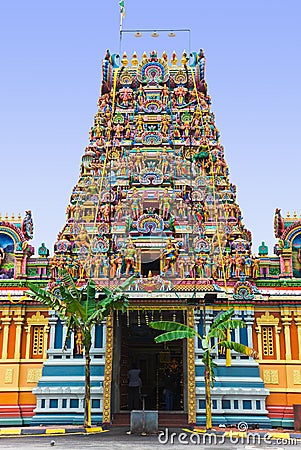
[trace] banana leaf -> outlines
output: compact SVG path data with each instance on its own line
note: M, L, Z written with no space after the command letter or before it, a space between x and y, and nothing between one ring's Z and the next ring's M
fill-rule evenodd
M122 283L113 290L113 292L126 291L127 289L133 282L137 277L137 275L135 274L128 278Z
M177 322L169 321L160 321L156 322L150 322L149 325L150 327L158 330L171 331L184 331L188 333L193 333L193 335L200 337L198 333L192 328L189 326Z
M174 340L189 338L193 338L195 335L195 331L192 329L188 330L176 330L165 333L162 334L154 338L156 343L167 342Z
M56 309L61 307L61 299L55 295L51 293L50 292L40 288L33 283L31 282L27 282L26 285L30 290L32 292L26 292L26 295L45 304L53 309Z
M242 321L238 319L234 319L232 320L228 320L220 324L218 328L222 330L230 329L243 328L247 325Z
M72 296L78 299L79 300L78 290L71 275L70 274L66 269L62 269L61 272L61 277L62 281L65 286L68 286L68 289Z
M87 319L95 310L96 302L95 298L96 290L96 285L94 281L90 279L88 282L86 290L87 294L87 297L85 303L85 312Z
M230 319L232 316L234 312L234 310L235 309L231 308L230 309L224 312L222 312L218 315L217 316L211 326L210 329L211 331L211 329L219 327L220 324Z
M224 330L217 328L213 328L215 329L210 329L207 335L207 337L208 339L213 338L217 338L221 340L227 339L226 338L226 334Z
M239 353L245 355L250 356L254 353L254 349L251 348L240 343L224 340L226 341L220 341L219 344L222 347L228 349L234 350Z

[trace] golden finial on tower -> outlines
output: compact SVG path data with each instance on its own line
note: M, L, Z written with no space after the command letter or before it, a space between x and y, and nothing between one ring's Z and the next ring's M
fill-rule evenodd
M123 56L121 60L121 64L124 66L127 66L128 64L128 60L126 52L125 53L124 51Z
M132 56L131 62L132 66L137 66L138 64L138 59L137 54L135 51Z
M163 51L162 56L161 58L165 61L168 62L168 57L166 51Z
M0 212L0 222L2 219L2 214Z
M142 63L145 64L149 61L148 60L146 52L144 52L142 56Z
M14 213L12 213L11 218L12 221L16 220L15 219Z
M293 216L295 219L297 216L297 214L295 210Z
M21 221L22 220L20 212L18 214L18 221Z
M6 213L5 218L5 220L8 220L8 213Z
M187 64L188 60L186 51L184 50L183 54L182 55L181 61L182 65L186 66L185 65Z
M287 212L287 218L291 217L290 216L290 212Z
M172 66L176 66L178 61L177 56L175 50L172 54L171 60L171 64Z

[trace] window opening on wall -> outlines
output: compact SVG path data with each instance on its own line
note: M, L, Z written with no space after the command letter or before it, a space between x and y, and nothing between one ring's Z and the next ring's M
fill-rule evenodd
M263 355L266 356L272 356L274 355L274 351L273 332L273 326L263 326L262 329L262 335L263 351Z

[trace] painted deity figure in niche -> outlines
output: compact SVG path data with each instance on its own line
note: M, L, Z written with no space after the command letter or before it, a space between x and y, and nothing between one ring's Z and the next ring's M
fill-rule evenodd
M255 280L258 276L259 268L259 259L255 257L254 256L252 267L252 276Z
M174 244L171 239L172 238L169 238L165 247L163 251L162 258L163 256L163 271L166 273L170 271L171 269L171 274L175 276L175 265L178 258L179 253L179 249L178 245Z
M127 139L127 140L131 138L131 125L129 120L128 120L125 125L125 139Z
M187 90L188 89L182 86L177 87L179 88L174 89L174 92L176 96L177 105L180 106L182 106L183 105L185 101L185 97Z
M140 173L145 166L144 161L144 155L142 154L140 149L137 149L136 153L134 157L134 166L137 173Z
M135 220L137 220L142 213L143 212L142 207L142 199L141 195L137 192L137 188L133 187L133 192L129 202L131 207L132 218Z
M133 94L132 89L128 88L122 88L119 92L119 96L121 101L121 105L125 107L129 107L130 106L132 102Z
M110 269L110 274L112 278L116 278L114 277L120 278L121 276L122 258L121 254L119 253L116 254L111 256L110 261L111 271Z
M144 100L144 90L142 84L140 84L139 88L137 90L137 101L139 105L141 111L145 98Z
M160 214L162 215L163 219L167 220L170 214L171 209L172 199L170 195L169 196L168 188L165 188L163 194L160 199Z
M160 154L160 167L159 167L162 173L165 174L168 172L169 167L168 154L166 150L162 150L164 151Z
M76 354L81 355L82 355L83 351L83 335L81 331L79 330L78 329L75 338L75 342Z
M169 125L169 117L164 115L161 120L161 132L164 137L166 137L168 135Z
M115 138L121 139L123 136L124 127L119 123L118 122L116 126L114 126L115 136Z
M137 136L141 136L144 130L144 126L143 117L142 115L138 115L135 119L136 123L136 128Z
M130 273L134 273L135 268L136 264L136 255L137 253L136 248L131 238L127 242L124 252L124 258L126 267L125 274L127 277Z

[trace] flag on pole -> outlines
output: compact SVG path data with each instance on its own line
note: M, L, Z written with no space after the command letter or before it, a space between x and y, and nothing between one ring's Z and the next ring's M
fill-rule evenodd
M120 0L119 3L120 9L120 13L123 18L125 15L125 0Z

